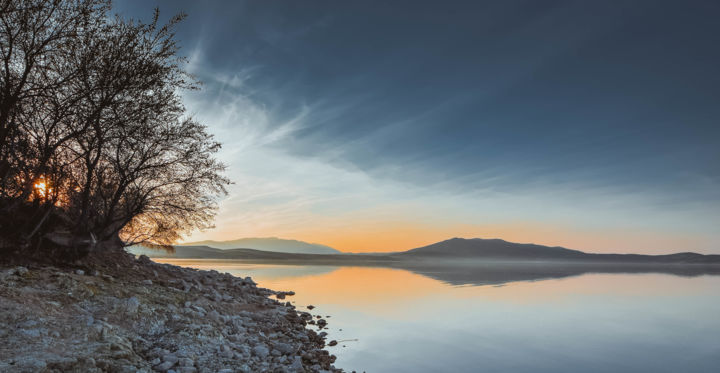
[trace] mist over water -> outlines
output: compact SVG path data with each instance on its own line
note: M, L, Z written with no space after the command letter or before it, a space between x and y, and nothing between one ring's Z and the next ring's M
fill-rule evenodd
M714 372L720 364L720 285L720 276L705 275L686 277L669 274L584 274L567 277L479 286L467 285L460 286L402 269L361 267L297 266L251 264L239 261L185 260L161 260L173 264L230 273L237 276L250 276L261 286L277 290L293 290L297 295L286 298L303 311L307 305L314 305L313 315L329 316L328 341L334 339L341 343L327 350L339 357L335 365L348 371L387 372L581 372Z

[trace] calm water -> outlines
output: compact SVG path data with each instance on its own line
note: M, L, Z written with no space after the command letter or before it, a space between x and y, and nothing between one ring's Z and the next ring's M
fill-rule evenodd
M174 264L231 273L238 276L251 276L261 286L277 290L295 290L296 296L287 298L301 309L310 304L316 306L312 314L329 316L329 339L341 341L338 346L327 348L339 358L335 365L349 371L390 372L720 372L720 276L681 277L661 274L589 274L568 278L508 283L501 286L454 286L406 270L356 267L257 265L239 261L167 260Z

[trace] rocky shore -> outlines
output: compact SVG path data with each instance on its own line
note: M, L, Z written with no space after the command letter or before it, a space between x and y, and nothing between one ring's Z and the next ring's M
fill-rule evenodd
M292 294L260 288L248 277L243 279L214 271L203 271L152 262L145 255L137 258L125 253L116 253L111 257L106 256L87 259L72 266L22 265L1 265L0 274L0 372L173 372L177 373L210 372L301 372L341 371L332 365L336 358L324 350L324 334L310 330L306 325L314 318L309 312L298 312L292 304L276 300ZM325 325L325 320L315 319L313 323Z

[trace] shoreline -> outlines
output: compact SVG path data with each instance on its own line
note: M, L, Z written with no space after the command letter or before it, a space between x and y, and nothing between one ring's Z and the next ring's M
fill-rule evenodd
M144 255L134 259L131 254L115 253L113 258L95 257L71 267L27 264L23 266L2 264L0 268L0 341L0 371L33 372L69 371L82 372L169 372L183 373L204 372L341 372L332 365L336 358L325 350L325 334L306 328L313 315L296 309L290 302L281 302L269 296L290 296L293 292L280 292L258 287L249 277L241 278L211 270L207 271L154 262Z

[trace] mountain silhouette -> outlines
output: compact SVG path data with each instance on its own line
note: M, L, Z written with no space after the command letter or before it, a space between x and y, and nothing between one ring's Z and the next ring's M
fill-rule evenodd
M233 249L244 248L264 251L303 254L340 254L341 252L331 247L318 244L314 244L296 240L270 237L264 238L243 238L225 241L215 241L209 240L189 243L176 246L176 249L183 246L205 246L218 249Z
M394 257L408 259L436 259L440 260L467 259L500 260L593 262L652 263L720 263L720 255L704 255L690 252L662 255L621 254L602 254L590 253L559 247L552 247L534 244L513 243L499 239L482 239L478 238L470 239L454 238L426 246L402 252L390 254Z

